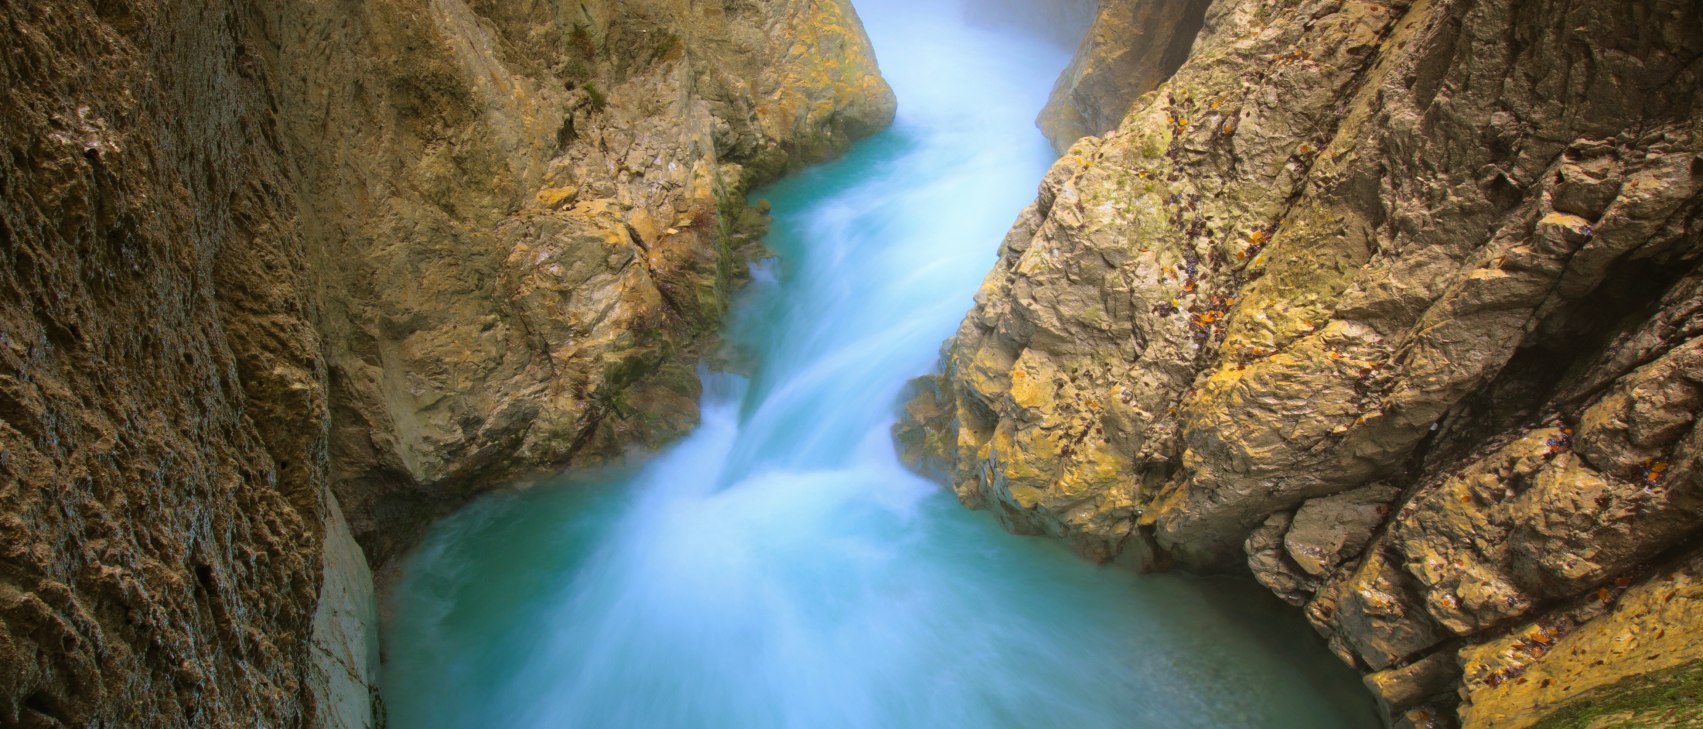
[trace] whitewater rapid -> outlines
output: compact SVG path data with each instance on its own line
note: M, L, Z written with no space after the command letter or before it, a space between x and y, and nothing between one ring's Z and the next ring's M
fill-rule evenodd
M898 465L889 433L907 380L934 367L940 342L953 332L1015 217L1055 156L1032 122L1070 50L1018 26L966 22L959 0L861 0L857 5L901 106L896 124L835 163L809 170L761 193L773 203L772 260L759 263L729 325L727 337L757 363L749 378L707 372L702 424L690 437L636 466L492 495L440 525L412 558L389 603L383 695L391 727L545 727L889 729L908 727L1371 727L1377 723L1355 675L1330 656L1300 618L1249 582L1132 574L1089 566L1048 540L1016 538Z

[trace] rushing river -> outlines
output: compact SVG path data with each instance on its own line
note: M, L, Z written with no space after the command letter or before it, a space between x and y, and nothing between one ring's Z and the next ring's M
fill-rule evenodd
M940 342L956 328L1004 233L1055 157L1032 123L1069 51L1013 24L966 23L957 0L860 0L858 5L901 106L896 125L836 162L795 176L767 191L776 219L769 243L780 256L758 268L728 331L759 363L750 379L708 374L702 425L688 438L636 467L492 495L441 524L412 559L389 605L383 695L392 729L459 728L713 729L1226 727L1320 729L1378 725L1363 689L1294 612L1248 581L1138 575L1086 565L1049 540L1016 537L899 466L888 434L907 380L934 367Z

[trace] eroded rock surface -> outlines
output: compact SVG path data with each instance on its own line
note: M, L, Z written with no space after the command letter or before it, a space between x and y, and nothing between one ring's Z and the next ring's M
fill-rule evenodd
M460 504L473 491L534 468L608 457L633 444L655 446L696 422L698 344L717 327L759 220L745 209L743 194L752 184L832 154L890 122L895 104L849 3L780 1L701 4L677 0L626 0L577 3L539 2L366 3L357 9L312 5L270 9L282 46L283 95L308 101L279 110L290 156L306 166L304 232L328 300L320 321L329 341L328 379L337 412L330 442L338 491L357 537L382 562L413 540L413 528ZM320 139L326 129L337 130L335 145Z
M1116 128L1135 100L1164 82L1186 59L1211 0L1101 0L1089 30L1068 67L1059 77L1048 103L1039 116L1039 125L1062 153L1083 136L1103 134Z
M1603 614L1581 624L1545 619L1522 625L1504 637L1461 652L1468 676L1462 713L1467 725L1491 727L1652 726L1692 726L1703 724L1703 704L1696 700L1703 692L1703 624L1696 618L1703 607L1703 555L1696 554L1673 567L1656 571L1622 594L1614 589L1586 599L1607 603L1592 610Z
M373 612L370 566L401 551L428 519L508 477L657 442L691 424L697 384L689 364L721 315L748 239L762 222L742 204L748 186L837 151L890 120L894 105L849 4L840 0L489 2L478 0L267 3L122 0L109 3L0 3L0 260L0 666L0 724L8 726L370 726Z
M1703 527L1699 288L1703 271L1703 6L1675 0L1561 2L1496 0L1217 0L1174 75L1157 60L1140 61L1148 77L1165 80L1129 107L1115 130L1076 142L1051 171L1002 246L1000 258L943 358L944 375L923 381L897 432L907 460L946 478L967 504L992 509L1012 530L1060 536L1090 559L1217 570L1247 564L1261 581L1305 611L1343 659L1363 669L1397 723L1496 725L1476 710L1469 655L1524 622L1597 620L1580 602L1642 583L1652 565L1667 564ZM1155 0L1122 12L1163 15L1169 4ZM1159 28L1123 32L1128 49Z

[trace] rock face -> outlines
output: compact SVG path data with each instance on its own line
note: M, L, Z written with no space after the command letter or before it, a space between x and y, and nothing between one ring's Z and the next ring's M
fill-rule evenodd
M279 109L287 156L305 165L303 232L324 298L327 379L335 409L329 443L336 487L357 538L382 562L413 540L414 528L462 503L473 490L529 469L617 455L629 444L656 445L695 423L697 342L716 330L754 222L742 198L751 184L832 154L890 122L895 106L849 3L788 0L706 4L675 0L612 0L568 3L540 2L366 3L357 10L319 5L268 10L282 46L283 96L305 101ZM335 145L321 136L338 129Z
M1068 68L1061 74L1049 102L1040 114L1039 124L1061 153L1084 136L1103 134L1116 128L1134 101L1163 82L1185 61L1211 0L1102 0L1089 30Z
M1681 568L1703 523L1703 328L1703 5L1675 0L1525 1L1217 0L1174 75L1156 58L1141 73L1164 82L1134 102L1115 130L1076 142L1044 180L1036 203L1020 216L962 327L945 349L944 375L923 380L897 432L908 461L945 477L968 505L991 508L1012 530L1061 536L1090 559L1212 570L1247 564L1262 582L1304 609L1344 660L1361 668L1398 723L1444 726L1460 715L1470 726L1570 725L1564 705L1640 713L1664 687L1695 680L1697 618L1628 605L1656 574ZM1547 694L1522 693L1561 645L1579 645L1581 660L1606 659L1570 631L1622 619L1665 659L1586 682L1571 662L1544 668ZM1090 38L1054 98L1054 108L1084 103L1069 75L1115 58L1116 39ZM1481 653L1507 650L1515 637L1526 659L1490 670ZM1190 34L1183 19L1173 30L1124 31L1126 51L1154 33ZM1173 4L1153 0L1124 13L1162 17Z
M374 607L369 566L394 556L428 519L502 478L658 441L690 423L696 385L689 365L722 311L746 239L762 222L742 204L748 186L837 151L890 120L894 106L848 3L838 0L487 2L477 0L272 3L124 0L94 3L4 3L0 95L0 585L0 723L9 726L370 726Z

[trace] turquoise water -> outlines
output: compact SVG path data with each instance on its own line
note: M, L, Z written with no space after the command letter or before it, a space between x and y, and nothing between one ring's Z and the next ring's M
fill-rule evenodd
M1086 565L1049 540L1017 538L898 465L888 433L908 378L933 368L941 340L953 332L1007 229L1054 157L1031 122L1069 51L1003 27L965 24L953 0L867 0L857 3L902 106L896 125L837 162L800 174L762 194L773 202L775 259L759 265L728 332L759 363L750 378L707 374L703 423L690 437L639 465L492 495L442 523L412 558L389 604L383 698L395 729L482 727L750 728L1369 727L1378 725L1356 675L1333 659L1297 614L1249 582L1133 574Z

